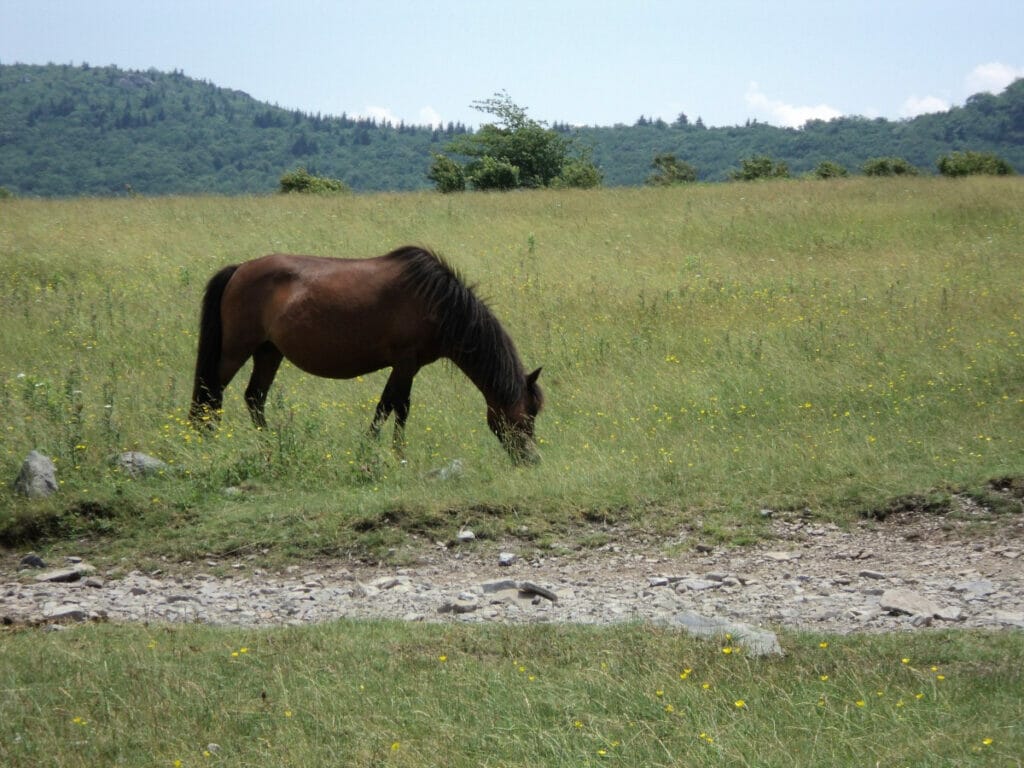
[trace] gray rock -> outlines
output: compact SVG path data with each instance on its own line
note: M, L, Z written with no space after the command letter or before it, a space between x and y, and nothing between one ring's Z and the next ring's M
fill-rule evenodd
M90 574L95 571L94 567L90 565L80 563L68 568L48 571L38 574L35 578L35 582L46 583L68 583L78 581L84 576Z
M56 492L59 486L56 477L56 468L52 460L46 456L34 450L28 454L22 465L20 472L13 485L13 490L17 493L32 498L41 498L49 496Z
M45 568L46 564L41 557L34 553L30 553L21 558L20 563L23 567L32 568Z
M703 616L692 612L682 612L668 619L666 623L670 626L680 628L695 636L703 638L723 640L727 634L732 636L732 643L753 656L785 655L776 635L772 632L756 628L748 624L717 618Z
M942 607L925 597L910 590L897 588L886 590L882 595L879 602L880 607L884 610L896 614L905 614L913 616L919 615L933 617L942 611Z
M864 569L866 570L862 570L857 574L861 577L873 580L882 580L886 579L886 575L883 573L877 571Z
M139 451L128 451L117 455L111 458L111 463L131 477L140 478L159 474L172 469L169 465L162 461Z
M518 556L516 554L507 552L501 552L499 556L498 564L505 567L513 565L518 560Z
M956 583L953 587L955 591L963 593L969 593L969 596L983 597L991 594L996 591L996 587L990 580L976 580L974 581L965 581Z
M81 606L75 605L63 605L44 612L43 616L44 620L56 622L62 621L77 622L82 622L88 620L88 614Z
M554 592L548 589L529 581L520 582L518 586L519 591L528 594L537 595L552 602L557 602L558 598Z

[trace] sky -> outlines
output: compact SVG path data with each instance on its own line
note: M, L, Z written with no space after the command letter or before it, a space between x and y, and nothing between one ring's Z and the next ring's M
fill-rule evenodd
M362 116L421 125L454 122L475 126L494 119L471 105L503 91L535 120L583 125L633 124L641 116L673 121L682 113L709 126L741 125L750 120L797 128L809 119L854 115L900 119L961 105L975 92L998 92L1024 73L1024 3L1019 0L676 0L80 0L0 0L0 63L115 65L124 69L173 71L246 93L259 100L312 114Z

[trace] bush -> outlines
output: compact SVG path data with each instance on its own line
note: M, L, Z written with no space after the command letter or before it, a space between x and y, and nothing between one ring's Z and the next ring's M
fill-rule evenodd
M862 167L862 172L868 176L915 176L919 173L918 169L902 158L894 157L876 157L868 160Z
M993 153L983 152L965 151L967 152L956 152L940 157L937 164L940 174L949 177L961 177L971 175L1014 175L1014 170L1006 160Z
M434 182L438 191L444 193L460 192L465 190L466 184L465 174L461 166L451 158L440 154L434 154L434 160L427 175L430 180Z
M832 161L823 161L817 165L812 174L813 177L820 179L842 178L847 177L849 173L846 168Z
M284 174L280 179L279 192L283 194L292 193L319 194L338 194L350 192L349 187L341 180L311 175L303 166L289 173Z
M678 160L672 153L657 154L652 163L655 173L648 177L645 182L649 185L660 186L673 186L678 184L695 182L698 176L696 168L686 162Z
M496 159L490 156L485 156L467 165L466 174L476 190L493 190L506 191L520 187L520 168L504 159Z
M741 181L751 181L776 178L788 178L790 174L787 164L783 161L774 161L769 156L757 155L742 160L740 170L730 172L730 179Z
M603 175L599 168L587 157L569 159L565 164L559 176L553 180L552 185L557 188L572 188L591 189L600 187L603 181Z

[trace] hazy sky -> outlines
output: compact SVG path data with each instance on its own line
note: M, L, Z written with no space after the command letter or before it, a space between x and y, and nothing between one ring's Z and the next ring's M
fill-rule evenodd
M454 121L475 125L488 118L469 106L503 89L535 119L593 125L632 124L641 115L673 121L681 111L710 125L735 125L753 119L777 125L800 125L810 118L853 114L894 119L947 108L984 89L997 93L1024 72L1024 1L1020 0L760 0L633 1L623 0L229 0L0 0L0 63L116 65L126 69L175 70L289 108L328 115L374 116L420 124Z

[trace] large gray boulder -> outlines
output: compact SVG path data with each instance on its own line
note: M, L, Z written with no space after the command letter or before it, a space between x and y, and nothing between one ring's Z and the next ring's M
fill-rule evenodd
M56 477L56 467L51 459L33 449L28 455L22 465L20 472L13 485L14 492L32 498L41 498L49 496L58 490L58 485Z

